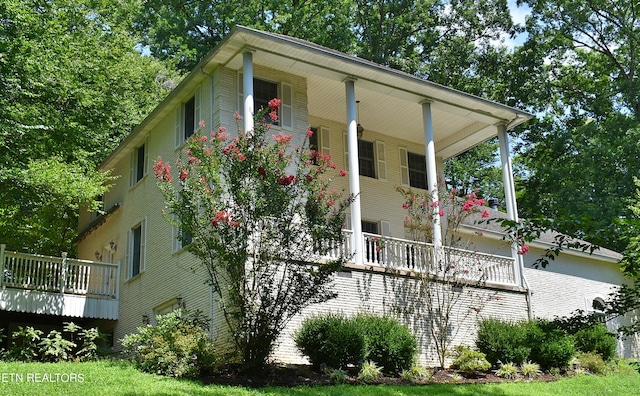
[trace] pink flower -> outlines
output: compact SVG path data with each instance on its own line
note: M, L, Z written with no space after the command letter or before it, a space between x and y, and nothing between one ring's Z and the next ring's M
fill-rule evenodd
M439 206L440 205L439 201L434 201L430 203L430 207L434 208Z
M258 173L262 176L263 180L266 176L266 171L264 167L263 166L259 166L258 169Z
M205 126L205 122L204 120L200 120L198 124L199 128L204 128Z
M236 120L241 120L242 118L243 117L239 114L241 113L236 112L235 111L234 116Z
M522 245L520 249L518 250L517 254L522 255L523 255L527 254L529 250L529 246L527 245Z
M378 252L378 254L381 250L380 246L378 245L376 245L376 252Z
M407 210L409 208L409 204L407 203L403 203L402 205L403 209Z
M339 174L340 177L344 177L347 173L347 172L345 169L341 169L338 174Z
M485 209L484 209L481 216L482 218L486 218L490 217L489 211Z
M311 138L313 135L313 131L309 129L309 130L306 131L306 134L308 138Z
M279 108L281 104L281 100L277 98L272 98L268 103L269 108L273 109L271 110L276 110Z
M328 205L333 206L335 202L334 203L334 199L329 199L328 201Z
M280 185L287 186L291 184L294 181L295 177L294 175L291 175L287 176L283 176L279 178L278 182Z
M274 111L269 112L269 116L270 118L273 122L277 122L278 120L278 114L276 110L272 110Z
M180 172L179 178L181 182L182 181L186 180L187 177L189 173L188 170L184 169Z
M290 142L292 137L292 134L284 135L281 133L277 135L272 135L272 137L277 143L281 144L285 144Z
M442 217L446 216L445 215L445 211L444 210L440 210L439 212L439 216Z
M188 161L191 165L192 164L197 161L199 160L197 158L192 156L193 157L190 157Z
M236 221L229 221L229 226L234 227L240 226L238 225L240 224Z

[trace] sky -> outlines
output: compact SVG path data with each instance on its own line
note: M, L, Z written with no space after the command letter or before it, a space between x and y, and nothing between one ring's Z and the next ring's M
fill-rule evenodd
M516 4L516 0L509 0L508 3L513 21L518 24L524 25L526 16L530 13L530 9L527 5L523 5L519 7ZM518 34L513 40L509 37L504 38L505 45L511 48L515 46L520 45L524 42L526 38L526 34Z

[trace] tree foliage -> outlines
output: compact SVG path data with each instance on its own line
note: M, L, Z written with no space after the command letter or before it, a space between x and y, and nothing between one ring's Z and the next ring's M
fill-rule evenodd
M640 7L636 1L626 0L613 3L599 0L528 0L523 2L531 7L532 13L527 23L528 42L515 52L521 66L535 85L526 85L524 93L532 110L540 114L536 122L529 123L522 136L526 144L522 157L524 168L519 198L523 215L531 217L536 213L552 218L571 218L580 220L576 228L558 229L622 252L624 246L614 225L622 218L630 215L625 200L633 196L633 178L640 170L640 162L637 156L640 126L638 109L638 48L640 33L637 16Z
M137 41L129 32L129 22L136 9L128 2L63 0L49 1L25 0L7 0L0 5L0 209L4 214L0 229L0 240L9 242L10 249L28 249L57 255L61 250L73 251L78 206L98 196L105 188L91 183L105 183L105 175L93 174L95 168L165 95L175 74L154 59L142 56L135 48ZM80 177L77 181L68 180L58 185L53 170ZM57 202L48 202L46 188L50 188ZM53 176L48 181L42 180L43 176Z
M180 228L184 246L198 258L209 274L208 280L217 296L233 342L245 368L259 367L265 364L281 331L290 319L310 304L325 301L335 296L331 288L332 275L342 266L344 259L337 248L342 242L341 228L344 221L344 212L351 199L341 199L341 192L327 188L335 166L328 155L308 150L308 141L292 148L292 136L279 134L267 137L271 125L263 118L277 119L278 99L270 101L269 118L263 110L256 115L255 129L249 133L239 132L232 140L223 127L208 136L199 133L188 141L184 156L178 163L178 176L174 185L170 167L159 158L154 167L167 207L167 218ZM334 259L325 259L331 251Z

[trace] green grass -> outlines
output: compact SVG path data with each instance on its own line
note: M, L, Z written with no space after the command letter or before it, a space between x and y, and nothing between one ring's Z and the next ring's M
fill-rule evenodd
M447 395L461 396L470 395L488 395L492 396L509 395L521 396L568 395L640 395L640 375L625 365L614 374L603 377L583 375L548 383L536 382L505 383L482 385L371 386L355 385L313 387L248 389L241 387L219 386L205 386L197 382L167 378L138 372L126 363L101 361L93 363L62 363L58 364L24 363L10 363L0 362L0 395L48 395L83 396L103 395L107 396L154 395L222 395L238 396L253 395L328 396L339 395L362 396L374 394L378 396ZM46 373L53 379L57 373L59 377L58 382L42 382ZM76 381L70 381L70 374L75 374ZM34 382L38 378L41 382Z

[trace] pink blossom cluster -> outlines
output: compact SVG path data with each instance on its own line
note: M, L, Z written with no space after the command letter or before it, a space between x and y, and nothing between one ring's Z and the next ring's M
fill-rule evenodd
M228 226L236 227L240 224L239 223L235 221L231 220L232 213L229 211L223 211L225 210L216 212L215 216L211 219L211 222L212 226L217 228L220 224L221 223L227 223L230 225Z
M156 177L159 181L168 182L170 183L172 181L172 177L170 172L171 166L167 164L166 165L162 159L159 156L153 167Z

